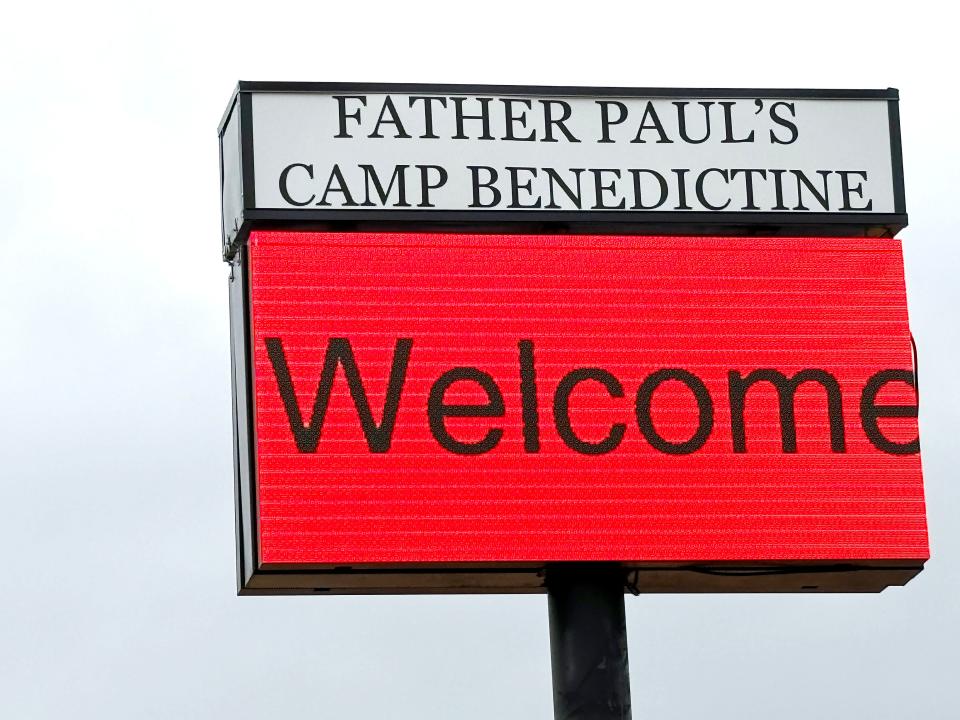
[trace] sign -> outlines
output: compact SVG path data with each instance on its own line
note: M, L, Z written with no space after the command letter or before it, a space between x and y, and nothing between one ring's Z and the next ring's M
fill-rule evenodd
M913 363L899 239L599 235L455 234L433 233L253 231L238 253L231 282L236 413L240 592L540 592L548 563L615 561L634 571L636 586L645 591L875 591L915 576L928 556ZM306 94L300 117L319 118L320 99ZM365 112L382 112L370 98L356 126L371 130ZM864 194L880 204L882 188L864 184ZM315 171L331 158L305 154ZM815 115L796 105L798 127Z
M225 254L233 255L254 222L437 221L475 230L478 224L524 223L535 232L542 223L565 223L582 230L649 232L653 222L702 232L704 222L717 232L737 234L761 223L769 234L893 234L906 224L896 91L828 91L548 88L505 86L378 85L292 83L241 83L221 127Z

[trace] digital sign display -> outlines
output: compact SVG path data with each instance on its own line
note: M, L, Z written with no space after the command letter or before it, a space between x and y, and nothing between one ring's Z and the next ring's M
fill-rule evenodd
M917 424L917 397L899 239L777 238L257 231L252 231L232 284L242 591L255 592L542 591L542 570L548 563L612 561L637 570L637 587L651 591L758 590L874 590L906 581L920 570L928 552Z

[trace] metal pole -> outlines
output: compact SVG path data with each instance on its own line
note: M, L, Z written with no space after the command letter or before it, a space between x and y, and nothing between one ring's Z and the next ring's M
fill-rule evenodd
M615 566L589 566L563 565L547 569L546 582L548 593L550 638L555 720L631 720L631 709L624 601L625 575L623 568Z

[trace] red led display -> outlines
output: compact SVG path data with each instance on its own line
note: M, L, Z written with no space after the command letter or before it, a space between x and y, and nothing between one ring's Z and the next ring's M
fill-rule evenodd
M635 562L920 560L928 556L911 349L900 241L889 239L554 236L385 233L303 233L254 231L249 238L249 279L254 405L257 540L263 567L360 563L444 563L612 560Z

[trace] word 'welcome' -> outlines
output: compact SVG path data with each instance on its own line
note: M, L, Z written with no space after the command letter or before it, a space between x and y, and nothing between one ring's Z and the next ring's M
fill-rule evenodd
M410 338L396 339L381 419L377 424L348 338L330 338L309 422L305 422L294 388L281 338L265 338L265 343L296 446L301 453L317 453L338 366L342 367L367 445L371 453L385 453L390 450L413 344ZM636 389L634 419L643 437L659 452L683 456L697 451L706 443L714 427L714 400L702 379L683 368L662 368L647 376ZM841 386L833 375L822 369L806 368L789 377L776 369L760 368L745 374L733 369L727 373L733 452L747 453L745 410L749 388L762 382L773 386L778 394L782 452L797 453L797 437L794 402L797 389L806 382L820 385L826 394L831 451L846 453L846 435ZM446 425L447 418L502 418L507 414L502 390L490 374L476 367L459 366L442 373L430 387L426 411L431 434L444 449L460 455L479 455L495 449L504 435L503 427L491 425L482 439L469 442L454 437ZM576 433L570 415L571 394L578 385L587 382L599 383L612 398L625 398L625 388L616 376L601 367L572 368L557 384L553 394L553 419L558 435L569 449L590 456L614 451L625 438L627 423L612 423L604 439L586 440ZM917 417L917 406L878 404L877 397L888 383L901 382L916 388L912 371L887 368L872 375L865 384L860 397L860 422L867 437L878 450L898 456L919 453L919 440L895 441L882 434L879 418ZM656 428L650 411L654 393L667 381L681 382L692 394L698 409L697 427L689 438L680 442L664 438ZM540 452L540 419L534 345L529 339L518 341L518 366L525 453ZM447 402L447 391L460 382L472 383L486 394L486 402L467 404Z

